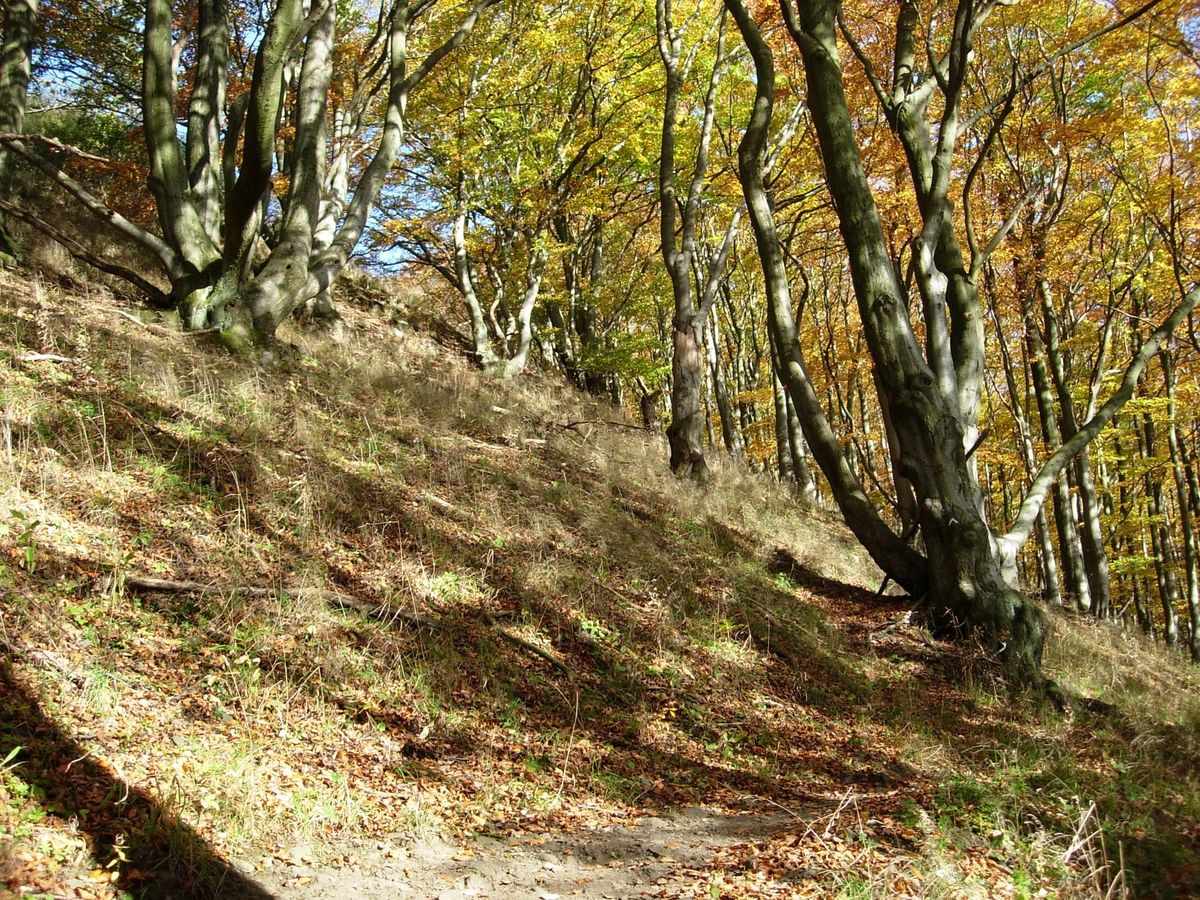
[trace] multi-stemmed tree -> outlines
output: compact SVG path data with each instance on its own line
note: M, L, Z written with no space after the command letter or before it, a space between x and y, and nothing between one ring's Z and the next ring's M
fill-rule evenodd
M157 259L166 288L164 301L179 306L186 328L218 330L234 346L271 338L281 320L310 300L326 306L327 292L347 263L368 223L374 203L401 148L411 95L472 30L482 13L500 0L473 0L467 3L403 0L380 7L377 21L364 21L362 11L327 0L280 0L259 27L238 34L258 34L257 46L244 59L245 71L234 81L232 11L226 0L199 0L193 18L178 24L169 0L147 0L143 33L141 115L159 234L143 228L116 212L17 135L3 138L10 150L23 157L123 237L139 245ZM415 56L410 47L418 43L429 49Z
M828 188L836 211L868 350L875 368L880 404L890 419L898 472L913 485L924 553L915 551L881 519L849 465L812 387L796 335L787 269L761 164L775 101L774 53L742 0L725 0L754 59L757 97L740 151L740 172L767 286L769 320L785 356L785 374L809 442L848 524L884 570L927 604L935 622L943 629L980 635L1003 658L1014 682L1041 685L1040 659L1046 627L1039 606L1016 588L1015 554L1028 537L1052 483L1130 397L1142 372L1163 341L1200 301L1200 287L1181 284L1173 309L1137 348L1113 393L1040 466L1008 532L995 530L985 517L983 498L972 457L977 446L984 366L984 309L977 290L978 254L991 252L1012 222L1005 222L994 238L963 252L950 198L977 33L1000 4L965 1L929 12L912 0L901 2L891 37L891 77L878 76L871 55L856 41L834 0L780 0L784 28L799 51L807 83L807 98ZM919 212L920 229L912 244L909 279L902 279L889 248L873 186L864 168L856 122L845 88L841 49L848 45L861 66L888 123L903 147ZM1111 22L1073 46L1079 46L1120 24ZM1014 75L1015 84L1035 74Z

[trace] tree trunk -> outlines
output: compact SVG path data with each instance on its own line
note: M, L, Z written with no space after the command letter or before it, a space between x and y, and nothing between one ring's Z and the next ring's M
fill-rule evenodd
M670 0L656 0L656 26L659 54L666 74L658 174L657 180L661 255L670 278L674 303L672 347L671 422L667 432L672 472L705 481L710 472L703 454L702 439L704 422L701 414L706 320L716 296L737 221L735 214L718 253L712 255L704 278L696 277L703 290L698 299L691 285L697 263L697 224L708 165L708 154L714 125L717 91L728 61L724 57L725 15L721 14L716 45L716 62L709 76L695 153L695 159L685 199L680 203L676 190L676 136L678 125L680 96L696 54L683 55L682 30L673 23Z
M466 202L460 199L460 205L453 224L454 270L458 287L468 312L473 346L477 363L486 368L493 368L498 362L498 358L492 347L486 317L476 289L466 242Z
M1155 477L1152 466L1147 466L1145 478L1146 495L1149 506L1151 547L1153 553L1156 578L1163 614L1162 632L1164 641L1168 646L1174 646L1178 641L1178 617L1177 612L1179 596L1178 585L1174 567L1175 556L1167 520L1167 512L1162 481ZM1143 416L1141 433L1143 457L1148 461L1156 457L1156 427L1151 416L1147 412Z
M23 129L30 72L30 56L34 39L34 31L38 9L38 0L4 0L2 8L4 19L2 41L0 48L0 131L18 135ZM13 164L12 154L5 146L0 145L0 200L11 200ZM8 229L4 213L0 210L0 255L15 259L20 257L20 252Z
M507 379L520 375L526 368L532 344L532 316L539 294L548 253L543 234L529 234L530 250L530 259L526 274L522 303L517 316L517 343L512 355L503 365L502 376Z
M777 470L780 483L792 488L795 478L794 464L790 449L790 436L788 430L787 404L785 390L777 370L773 369L772 377Z
M1068 481L1065 475L1060 475L1054 486L1052 505L1060 549L1065 593L1068 602L1078 609L1090 608L1090 594ZM1059 446L1061 440L1050 382L1042 356L1040 334L1031 316L1026 321L1027 355L1044 438L1049 446Z
M708 353L710 376L721 422L722 438L725 448L732 458L740 462L743 458L743 441L729 394L720 355L717 315L712 314L710 326L707 330Z
M670 452L670 467L675 474L688 475L702 481L709 476L702 443L704 420L701 410L703 371L701 359L702 326L691 323L684 324L676 323L673 338L671 401L672 420L667 430Z
M766 290L768 331L780 354L780 373L796 407L807 444L829 482L836 501L852 531L881 568L912 593L920 597L929 591L930 579L927 561L901 541L884 523L852 471L809 378L797 338L785 261L763 175L763 157L772 115L774 96L774 60L754 21L740 0L726 0L726 7L730 10L752 55L757 76L755 104L739 151L739 176L755 238Z
M803 401L807 379L796 359L795 328L787 298L786 276L770 203L762 182L761 161L774 95L774 70L770 52L741 0L726 0L754 59L757 77L755 107L739 152L739 171L768 285L770 320L789 359L787 367L789 390L806 427L805 432L849 524L869 550L900 583L924 588L935 624L943 631L978 635L1001 656L1015 685L1043 686L1040 666L1046 627L1041 609L1005 579L999 545L981 514L983 500L969 463L965 438L974 425L959 407L959 396L972 394L974 386L948 387L924 360L907 316L906 291L898 281L875 203L860 158L838 63L836 5L826 0L802 0L797 14L785 0L783 10L788 29L800 49L808 87L807 98L829 189L839 220L867 344L890 408L900 448L900 472L912 482L919 501L919 518L928 556L908 571L895 563L915 556L863 501L861 485L849 483L840 470L845 462L830 452L836 443L819 407Z
M1167 350L1162 350L1160 356L1167 393L1168 410L1167 439L1182 534L1183 554L1187 596L1186 601L1189 619L1189 632L1188 649L1193 662L1200 662L1200 575L1197 545L1185 470L1176 423L1176 399L1174 369L1171 353Z
M815 482L808 461L801 424L794 404L785 391L784 397L789 449L792 460L792 468L797 495L807 503L817 504L819 499Z
M1079 536L1084 571L1087 582L1090 611L1098 618L1107 618L1111 607L1108 560L1103 544L1099 505L1088 453L1082 452L1075 459L1071 468L1080 502L1080 523L1082 527ZM1038 290L1041 296L1046 337L1044 346L1059 404L1062 439L1068 440L1078 432L1078 424L1074 402L1067 383L1066 362L1060 342L1058 318L1053 306L1050 285L1043 279L1039 279ZM1039 262L1045 251L1039 247Z

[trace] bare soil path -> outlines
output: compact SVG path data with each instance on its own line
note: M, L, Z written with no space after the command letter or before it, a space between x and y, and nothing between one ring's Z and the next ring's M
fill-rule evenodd
M359 900L411 897L463 900L470 898L617 898L645 896L658 892L664 884L687 878L687 871L704 867L716 850L769 835L796 825L796 818L784 813L733 812L694 806L660 816L646 817L627 827L613 826L575 834L548 834L498 838L482 836L459 848L438 840L422 840L402 848L375 845L368 853L357 853L355 863L338 868L308 866L303 858L275 862L270 868L246 872L276 897L297 900L344 897Z

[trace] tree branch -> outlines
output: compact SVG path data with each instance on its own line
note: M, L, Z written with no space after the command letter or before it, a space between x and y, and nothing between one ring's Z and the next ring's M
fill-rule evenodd
M152 305L161 308L169 308L172 304L170 296L129 268L103 258L91 252L78 241L33 214L6 201L0 199L0 210L32 227L64 247L72 257L97 269L122 279L144 293Z
M1013 557L1028 538L1047 495L1055 480L1072 459L1088 445L1132 396L1147 364L1167 338L1200 302L1200 285L1196 285L1185 295L1167 318L1148 337L1131 360L1116 391L1078 431L1058 448L1042 466L1034 477L1010 530L1001 540L1007 553Z

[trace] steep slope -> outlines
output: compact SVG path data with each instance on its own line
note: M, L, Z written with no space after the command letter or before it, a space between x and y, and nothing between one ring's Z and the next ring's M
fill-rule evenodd
M1199 681L1190 669L1111 629L1060 620L1049 663L1063 682L1109 704L1067 719L1002 698L986 664L905 624L903 598L874 596L880 577L828 513L798 508L767 481L724 466L707 494L667 475L663 440L546 377L500 386L465 363L451 326L434 320L414 329L424 299L360 280L342 342L292 326L282 348L251 360L139 316L100 288L64 290L12 273L0 277L0 562L0 681L0 879L12 889L75 896L332 896L363 892L367 877L423 894L447 872L457 880L488 841L526 847L586 847L568 835L606 829L611 837L645 816L665 823L647 889L663 896L890 896L1096 893L1196 892ZM687 836L673 809L702 807L709 821L741 823L686 858L663 851ZM581 894L616 890L595 859L577 871ZM488 896L528 896L535 883L456 885Z

